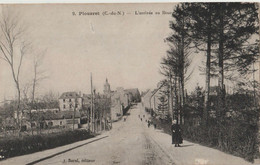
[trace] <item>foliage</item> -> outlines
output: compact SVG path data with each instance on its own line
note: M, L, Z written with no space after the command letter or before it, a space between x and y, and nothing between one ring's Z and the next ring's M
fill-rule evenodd
M238 156L245 158L247 160L252 162L258 153L257 140L257 131L258 131L256 123L252 124L250 123L233 120L226 120L225 123L219 123L214 119L210 119L207 126L199 125L194 126L194 125L187 124L189 122L182 126L184 138L188 140L212 147L215 147L225 152Z
M167 97L168 95L168 91L164 91L164 89L161 89L159 93L159 100L160 102L158 103L157 110L158 111L160 116L163 118L168 115L168 101Z

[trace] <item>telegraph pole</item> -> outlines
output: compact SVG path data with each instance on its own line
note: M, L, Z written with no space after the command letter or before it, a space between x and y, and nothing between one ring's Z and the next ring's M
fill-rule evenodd
M93 126L93 122L94 118L92 117L94 117L93 112L93 90L92 77L92 72L90 76L91 86L91 131L93 132L94 131Z

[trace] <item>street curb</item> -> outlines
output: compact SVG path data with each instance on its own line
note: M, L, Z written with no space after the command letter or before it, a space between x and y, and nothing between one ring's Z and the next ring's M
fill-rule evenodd
M83 144L81 144L77 146L67 149L63 151L61 151L57 153L53 154L49 156L47 156L45 157L34 161L26 164L27 165L33 165L42 161L52 158L56 156L67 152L83 146L87 144L89 144L96 141L103 139L108 137L109 136L106 136L96 139L93 140L85 143Z

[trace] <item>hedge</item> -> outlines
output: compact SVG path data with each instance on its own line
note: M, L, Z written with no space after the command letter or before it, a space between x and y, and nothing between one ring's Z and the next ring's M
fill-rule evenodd
M227 120L227 121L218 124L215 120L211 120L206 126L200 125L193 125L188 123L181 125L183 138L190 141L204 145L210 147L215 148L230 154L241 157L248 161L253 162L255 158L259 155L258 148L257 140L258 128L256 124L251 123L247 122ZM158 128L162 129L166 134L171 134L171 121L161 121L153 118L153 122L157 123Z
M238 121L227 120L227 121L221 123L217 123L214 121L207 124L207 126L200 125L198 126L185 125L182 127L183 131L183 136L187 139L191 141L219 149L220 150L243 158L248 161L253 162L258 155L258 146L257 141L258 128L256 124L254 124Z
M72 131L68 131L50 134L38 135L22 137L15 137L11 139L4 139L0 140L0 159L6 159L11 157L23 155L32 153L44 150L58 147L64 145L70 144L78 141L83 140L94 137L94 135L92 135L86 130L76 130Z

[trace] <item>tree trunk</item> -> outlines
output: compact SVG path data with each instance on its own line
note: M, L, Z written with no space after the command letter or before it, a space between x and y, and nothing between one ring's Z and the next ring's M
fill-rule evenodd
M100 132L102 132L102 114L100 112Z
M175 87L174 85L175 99L175 108L174 115L174 119L177 119L177 124L178 122L178 117L179 113L178 115L179 104L178 106L179 102L179 98L177 97L179 97L177 88L178 82L177 83L177 78L176 74L174 80L175 84L174 82Z
M211 58L211 26L211 4L209 4L208 20L207 31L208 36L207 37L207 53L206 70L206 76L205 93L204 103L203 120L206 125L208 120L209 105L209 101L210 85L210 74Z
M182 24L183 28L182 26L181 42L181 46L180 63L180 76L179 80L180 82L179 81L180 88L179 86L180 90L180 124L183 124L183 116L184 100L184 69L185 63L184 59L185 53L184 47L185 49L185 31L184 33L185 27L185 18L183 15Z
M16 109L17 115L17 132L18 130L17 135L19 137L21 136L20 132L21 134L22 119L22 113L20 117L21 110L20 112L20 102L21 94L19 84L17 80L14 82L16 82L17 94L17 111ZM21 116L21 120L20 118Z
M181 108L182 106L181 117L181 122L182 120L181 124L184 124L184 110L185 100L185 96L184 81L184 75L183 75L181 83L181 91L182 103Z
M173 108L172 99L173 101L172 92L173 92L172 89L172 80L171 71L170 71L169 86L169 101L168 99L169 103L169 109L168 107L169 111L169 115L172 120L173 118Z
M225 116L223 116L225 110L224 109L224 75L223 62L224 50L223 44L224 46L224 35L223 37L224 31L224 9L223 9L225 4L220 4L220 16L219 35L219 65L218 84L218 117L219 119Z

